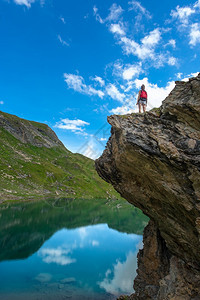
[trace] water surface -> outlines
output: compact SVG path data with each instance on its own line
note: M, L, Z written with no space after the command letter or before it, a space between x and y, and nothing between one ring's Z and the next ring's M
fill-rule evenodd
M99 200L91 204L91 200L85 200L84 206L82 200L70 200L64 204L60 203L56 207L44 202L5 205L1 206L0 217L0 291L0 299L108 299L113 299L122 294L129 294L133 292L133 280L136 274L136 256L139 248L142 244L141 230L148 220L130 206L119 208L119 203L109 203L108 209L105 209L105 203L99 204ZM130 224L135 220L136 224L130 228ZM138 233L129 233L134 230ZM122 232L119 231L121 223Z

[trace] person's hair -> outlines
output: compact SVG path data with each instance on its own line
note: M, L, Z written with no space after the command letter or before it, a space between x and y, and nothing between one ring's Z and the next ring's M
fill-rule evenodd
M143 84L142 83L141 89L145 89L145 85Z

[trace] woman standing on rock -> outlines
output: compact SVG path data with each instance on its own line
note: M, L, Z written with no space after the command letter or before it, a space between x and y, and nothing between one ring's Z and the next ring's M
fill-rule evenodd
M135 105L139 105L139 113L141 113L141 105L143 108L143 112L147 111L146 110L147 102L147 92L145 90L145 86L146 85L142 84L141 89L138 94L137 104Z

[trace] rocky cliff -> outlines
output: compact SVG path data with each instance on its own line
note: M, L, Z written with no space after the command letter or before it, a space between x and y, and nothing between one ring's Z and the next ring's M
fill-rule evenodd
M144 232L144 248L139 251L137 276L134 282L135 294L129 298L134 299L155 299L159 300L170 299L178 300L200 299L200 162L200 74L196 77L191 79L187 82L176 82L175 88L163 102L160 109L155 109L145 114L133 114L122 116L114 115L107 118L112 127L110 138L103 154L96 162L96 170L105 181L110 182L119 193L132 204L140 208L144 213L150 217L150 221Z

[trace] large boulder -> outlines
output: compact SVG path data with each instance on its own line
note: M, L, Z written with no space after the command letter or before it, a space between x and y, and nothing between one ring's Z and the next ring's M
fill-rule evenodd
M148 228L144 236L144 248L139 254L139 262L138 275L135 281L135 299L200 299L200 74L196 77L191 79L187 82L176 82L175 88L163 102L161 107L144 114L114 115L108 117L108 121L111 125L111 136L102 155L96 162L96 170L102 178L113 185L116 190L128 201L142 210L151 220ZM156 265L148 264L151 257L148 253L152 253L152 260Z

